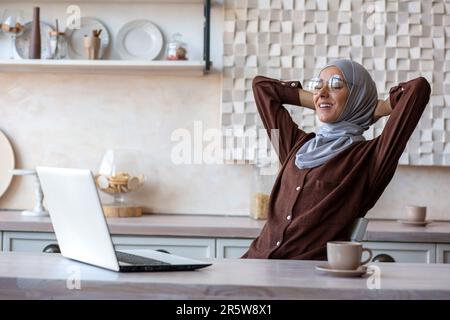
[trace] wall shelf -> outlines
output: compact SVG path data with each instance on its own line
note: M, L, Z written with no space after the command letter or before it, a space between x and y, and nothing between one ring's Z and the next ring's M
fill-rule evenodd
M141 74L171 76L202 76L204 72L205 61L136 61L114 60L31 60L25 59L23 60L0 60L0 72L19 72L42 73L64 73L119 74L128 74L137 75Z
M186 4L199 4L204 3L204 0L13 0L16 2L20 2L43 3L67 3L69 2L74 4L81 3L163 3ZM9 0L0 0L0 2L14 2Z
M138 62L106 60L102 61L75 61L37 61L22 60L14 61L0 60L0 71L9 72L26 71L24 72L45 71L49 72L68 71L91 71L97 73L114 73L123 72L134 73L141 72L166 75L201 75L211 70L212 63L210 60L210 44L211 22L211 5L217 1L211 0L77 0L73 1L67 0L16 0L16 2L71 3L77 4L78 3L136 3L175 4L203 4L204 21L203 32L203 54L202 71L198 70L199 62L180 62L164 61ZM6 0L0 0L0 2L6 2Z

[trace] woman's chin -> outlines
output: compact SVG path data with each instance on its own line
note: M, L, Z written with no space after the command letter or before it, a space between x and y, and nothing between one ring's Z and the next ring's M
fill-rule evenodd
M331 114L326 114L322 113L318 115L318 119L323 123L333 123L337 120L335 116Z
M324 117L320 116L318 117L321 122L324 123L331 123L333 122L332 119L328 118L330 117Z

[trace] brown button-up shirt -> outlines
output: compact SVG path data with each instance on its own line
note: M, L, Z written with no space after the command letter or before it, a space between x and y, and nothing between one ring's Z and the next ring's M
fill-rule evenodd
M372 140L359 142L354 144L323 164L315 168L299 169L295 164L296 153L305 142L314 137L315 133L304 133L293 120L282 104L300 105L299 96L300 83L296 81L286 82L259 76L253 80L253 90L257 107L263 123L269 135L271 129L279 129L279 148L278 152L281 168L273 187L269 202L268 219L260 234L253 242L242 258L260 258L322 260L326 260L326 242L338 240L349 240L351 228L356 218L364 216L375 204L394 175L399 159L429 100L431 88L426 79L421 77L402 83L390 89L390 102L393 110L381 135Z

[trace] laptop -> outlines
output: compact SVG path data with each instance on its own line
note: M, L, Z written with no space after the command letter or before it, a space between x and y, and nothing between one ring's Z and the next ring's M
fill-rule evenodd
M38 166L36 170L41 184L47 206L61 253L64 257L118 272L169 271L194 270L212 265L201 261L152 250L128 250L116 251L112 242L108 227L92 172L90 170L47 167Z

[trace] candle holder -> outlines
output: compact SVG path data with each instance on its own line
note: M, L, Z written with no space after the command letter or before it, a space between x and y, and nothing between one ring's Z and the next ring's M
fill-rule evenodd
M26 216L49 216L48 212L45 208L43 204L44 195L41 186L36 170L32 169L15 169L10 171L13 175L20 176L31 175L35 176L35 198L36 202L35 207L31 210L25 210L21 213Z

